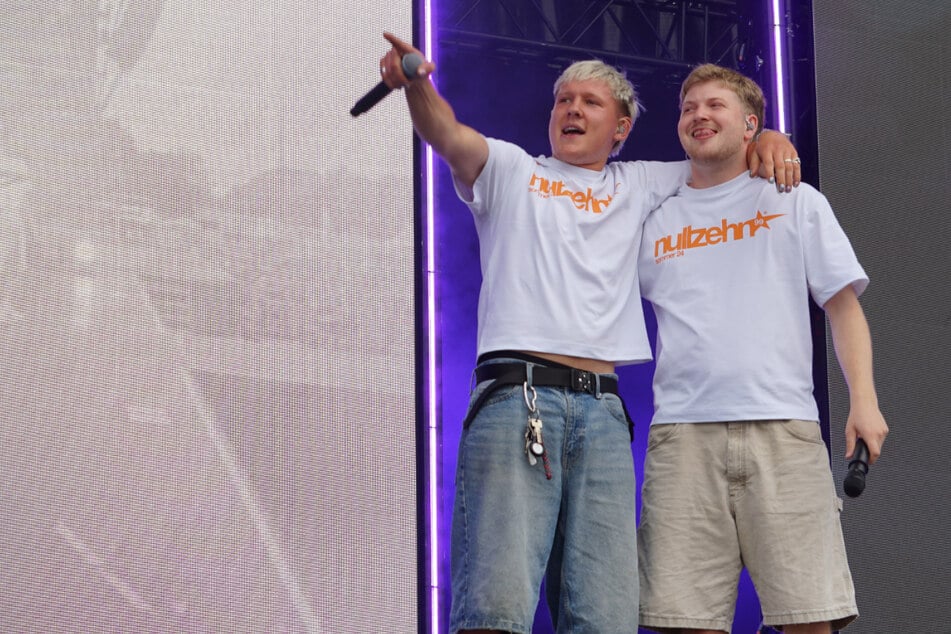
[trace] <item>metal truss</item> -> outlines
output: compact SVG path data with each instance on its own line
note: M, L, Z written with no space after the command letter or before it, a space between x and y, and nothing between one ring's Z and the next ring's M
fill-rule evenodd
M441 45L480 49L485 53L514 59L539 58L561 65L572 60L595 57L632 69L639 74L679 76L695 64L707 61L733 67L744 53L744 43L749 30L748 19L742 16L744 0L456 0L451 3L444 3L438 26Z

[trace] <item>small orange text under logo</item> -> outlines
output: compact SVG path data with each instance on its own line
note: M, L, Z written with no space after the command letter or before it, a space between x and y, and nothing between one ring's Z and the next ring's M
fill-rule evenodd
M609 195L603 199L595 197L590 186L585 192L574 191L565 186L564 181L550 181L533 173L529 185L529 191L536 193L540 198L561 197L569 198L577 209L598 214L602 213L611 203L613 196Z
M786 214L776 214L768 215L758 210L755 217L745 221L732 223L723 218L720 224L707 227L695 227L688 225L678 232L661 238L655 241L654 254L655 260L658 264L671 259L685 255L688 250L741 240L754 237L761 228L770 229L769 222Z

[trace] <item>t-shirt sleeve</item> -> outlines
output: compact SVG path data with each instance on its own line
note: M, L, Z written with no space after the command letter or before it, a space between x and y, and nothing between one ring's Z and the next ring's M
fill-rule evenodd
M690 173L689 161L670 162L652 161L639 161L645 171L645 191L648 197L648 209L654 209L670 196L674 194L681 186L685 184Z
M852 286L858 296L868 287L869 278L859 262L851 244L824 195L815 190L803 191L804 207L801 216L801 227L802 245L808 283L811 296L818 305L822 306L833 296L848 285Z
M453 176L453 183L457 195L471 210L473 214L480 215L491 209L494 201L502 199L505 195L505 188L510 185L511 178L506 178L516 173L519 164L532 158L519 147L511 143L491 138L486 138L489 150L486 163L482 171L476 179L471 189L467 188Z

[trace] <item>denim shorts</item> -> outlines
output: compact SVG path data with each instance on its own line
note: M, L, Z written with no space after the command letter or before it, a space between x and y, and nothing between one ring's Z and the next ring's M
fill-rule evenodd
M535 386L551 478L547 479L543 461L530 465L524 451L528 412L523 385L503 385L489 395L460 438L452 530L451 559L452 580L451 633L463 629L488 629L524 633L531 631L543 576L546 580L547 601L557 632L634 634L637 630L638 596L636 537L635 480L628 423L620 398L612 394L593 395L564 388ZM471 396L470 406L488 386L490 382L478 383Z
M797 420L654 425L650 431L645 466L640 530L641 626L659 632L676 631L682 628L731 631L740 573L745 564L760 600L765 625L776 626L831 621L833 630L841 629L858 615L840 522L841 501L836 494L826 448L817 422Z

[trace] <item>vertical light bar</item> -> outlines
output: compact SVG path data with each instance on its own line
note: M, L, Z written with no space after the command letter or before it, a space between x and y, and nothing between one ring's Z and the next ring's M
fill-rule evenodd
M435 278L434 183L435 179L432 148L424 142L425 234L426 263L427 339L428 384L427 388L428 426L429 530L430 618L431 634L438 634L440 630L439 616L440 612L439 545L439 500L438 417L436 361L437 355L437 345L435 307ZM423 0L423 52L426 60L433 60L432 19L433 0Z
M788 129L787 121L785 59L786 54L784 46L785 38L785 2L781 0L769 0L770 22L774 72L775 72L775 124L780 132L786 133Z

